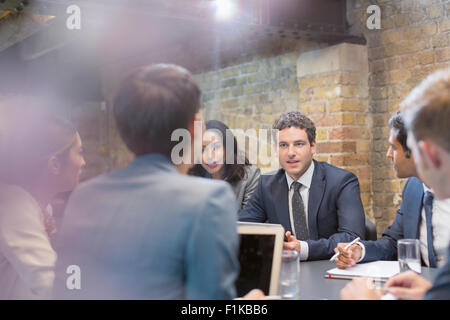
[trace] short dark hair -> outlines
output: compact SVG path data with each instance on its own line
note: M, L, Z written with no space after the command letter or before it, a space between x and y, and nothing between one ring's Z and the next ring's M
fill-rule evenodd
M177 65L159 64L150 66L142 67L136 70L122 82L114 103L114 114L119 133L129 149L137 156L152 153L160 153L170 157L172 148L179 142L171 140L172 132L177 129L186 129L200 108L201 91L189 71Z
M407 145L407 132L405 124L401 114L399 110L398 112L391 117L388 122L388 124L390 128L395 130L396 137L395 137L402 147L405 154L406 158L410 158L411 154L411 151Z
M223 122L216 120L210 120L205 123L206 130L217 130L221 133L222 139L222 144L226 153L227 147L227 136L229 141L232 140L234 141L233 152L233 163L224 163L225 168L223 180L233 184L245 178L246 178L246 174L245 167L250 165L248 158L244 154L244 164L238 163L238 157L242 151L238 148L237 142L236 138L229 128ZM191 175L204 177L208 176L208 174L201 164L197 164L191 168L188 173Z
M299 112L286 112L288 113L281 114L279 118L275 122L271 128L278 130L282 130L289 127L296 127L305 130L307 134L310 145L315 142L316 136L316 129L315 125L313 121L303 114Z

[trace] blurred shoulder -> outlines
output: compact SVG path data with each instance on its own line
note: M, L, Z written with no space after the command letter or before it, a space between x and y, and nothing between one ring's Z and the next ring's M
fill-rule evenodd
M11 221L11 219L16 220L26 219L30 218L37 217L37 212L40 212L40 208L38 202L24 189L18 186L10 185L0 184L0 225Z
M235 194L231 185L227 182L220 180L182 175L176 180L179 182L175 192L181 195L177 200L178 201L177 205L185 209L186 212L192 212L196 215L202 214L206 212L220 215L224 213L231 214L234 216L237 211Z
M1 207L4 207L14 205L24 205L25 203L29 203L37 205L37 203L33 197L24 189L18 186L0 183L0 201Z
M199 177L179 174L176 178L176 181L178 181L177 186L174 187L182 189L184 193L189 194L196 194L199 196L207 197L212 194L223 192L227 193L230 192L232 193L232 188L230 184L222 180L211 179L209 178Z

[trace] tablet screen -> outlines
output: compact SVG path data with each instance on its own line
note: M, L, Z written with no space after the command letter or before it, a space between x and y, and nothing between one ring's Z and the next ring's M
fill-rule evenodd
M240 272L239 276L236 282L237 294L240 297L246 294L251 290L255 288L261 289L265 295L269 295L269 291L271 279L272 265L274 252L275 238L275 234L240 234L240 248L239 252Z

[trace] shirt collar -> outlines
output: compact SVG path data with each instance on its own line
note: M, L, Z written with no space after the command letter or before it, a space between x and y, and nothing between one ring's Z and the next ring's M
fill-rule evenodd
M433 190L431 188L427 187L425 183L423 183L424 193L428 192L432 192L430 193L434 194Z
M297 181L309 189L311 184L315 166L314 163L314 161L312 161L310 166L307 170ZM288 188L290 189L292 184L294 181L295 180L291 177L285 172L286 178L287 178Z

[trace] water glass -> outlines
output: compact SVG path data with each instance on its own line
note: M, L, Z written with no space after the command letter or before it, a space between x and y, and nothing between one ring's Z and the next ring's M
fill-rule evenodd
M400 272L404 272L410 270L412 270L418 273L421 273L420 242L418 239L402 239L397 241L398 254L398 258L400 270Z
M298 297L300 264L299 261L299 253L295 250L283 250L282 255L282 262L280 274L279 289L279 294L282 299L297 299Z

